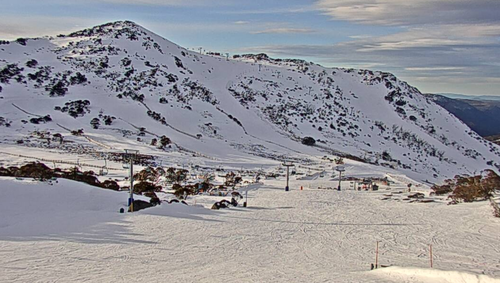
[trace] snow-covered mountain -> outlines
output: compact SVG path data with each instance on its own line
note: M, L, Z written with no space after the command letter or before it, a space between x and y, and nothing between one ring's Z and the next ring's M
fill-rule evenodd
M484 140L453 115L424 96L415 88L388 73L365 70L327 68L301 60L272 59L264 54L235 56L230 59L215 55L202 55L183 48L131 22L119 21L61 36L0 42L0 128L3 144L57 148L67 150L86 149L90 152L136 147L147 148L151 154L168 154L185 153L210 160L221 160L229 156L240 156L243 163L255 156L277 159L294 159L335 154L416 174L427 180L440 180L461 173L471 173L488 168L498 171L500 152L498 146ZM303 145L304 137L312 137L316 142L314 146Z

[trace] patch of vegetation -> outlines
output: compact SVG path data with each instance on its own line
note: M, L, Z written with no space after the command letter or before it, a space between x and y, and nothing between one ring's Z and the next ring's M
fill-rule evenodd
M15 42L23 46L26 46L27 40L26 38L19 38L15 40Z
M93 129L98 129L100 124L100 119L98 118L93 118L90 122L91 125Z
M72 180L107 189L119 190L119 186L114 180L108 180L102 183L97 178L96 174L92 171L88 171L82 172L76 167L67 170L63 170L59 168L52 169L40 162L31 162L19 167L7 167L9 168L0 167L0 176L18 177L27 178L33 178L44 181L45 180L49 180L55 178L63 178Z
M46 115L46 116L36 118L32 118L28 121L30 121L30 123L35 124L46 123L52 121L52 117L51 119L50 115Z
M85 75L84 75L79 72L78 71L75 75L70 77L70 84L72 85L83 84L87 82L88 81Z
M34 59L30 59L32 60L27 61L25 65L30 68L34 68L38 65L38 61Z
M74 101L70 101L65 103L65 106L61 107L57 106L53 109L60 111L64 113L68 113L71 116L75 118L79 117L83 117L85 114L90 113L90 109L89 108L90 104L90 100L78 100Z
M63 96L67 93L68 89L64 81L56 81L54 84L46 86L44 90L48 91L50 96Z
M189 195L193 195L194 193L192 186L183 186L179 184L175 184L171 187L174 191L174 195L179 199L187 199L188 194Z
M9 64L4 67L4 68L0 70L0 83L8 84L11 79L15 79L17 82L21 82L24 78L24 76L20 73L25 69L23 68L19 68L17 64Z
M446 180L444 185L435 185L431 188L436 195L442 195L450 193L449 197L452 201L451 203L455 204L461 202L471 202L481 200L485 200L491 198L496 190L500 188L500 177L493 170L485 170L483 175L472 176L464 175L462 176L458 175L453 179Z
M167 181L171 183L178 184L187 179L188 170L184 169L176 169L171 167L167 169L166 174L165 176Z
M10 127L12 122L13 121L10 121L4 118L5 117L0 117L0 126Z
M310 137L305 137L301 140L302 144L306 145L311 146L315 145L316 141L314 138Z

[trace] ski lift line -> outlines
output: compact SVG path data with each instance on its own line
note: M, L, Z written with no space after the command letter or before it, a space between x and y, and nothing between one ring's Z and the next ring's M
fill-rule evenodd
M88 137L87 135L83 134L82 136L86 139L91 143L93 143L101 147L108 149L113 149L113 148L107 145L92 139L93 138ZM65 127L58 123L55 124L62 128L68 131L69 132L73 131L69 129L70 128Z
M26 111L20 107L13 103L11 103L14 107L26 114L33 116L35 116L40 118L44 117L43 116L31 113L27 111Z
M251 134L247 133L246 129L242 126L241 126L243 129L245 133L245 134L249 135L249 136L262 141L267 142L269 143L294 152L297 153L302 154L302 152L292 149L277 143L270 141L262 139ZM223 110L222 112L224 113Z
M69 132L71 132L71 130L70 129L65 127L58 123L56 123L56 125Z
M187 133L176 128L167 123L163 125L165 125L166 126L177 132L190 137L199 140L197 139L199 138L194 135ZM140 128L127 121L122 118L119 117L118 119L123 121L130 125L136 129L139 130ZM143 131L154 136L159 137L161 137L160 136L156 134L149 131Z
M216 161L220 161L217 159L203 154L183 147L174 142L172 142L174 145L178 147L180 151L184 151L188 153L194 154L200 157L202 157ZM118 117L118 119L123 121L128 124L134 128L138 130L141 128L131 123L120 117ZM197 139L199 139L198 138L192 135L188 134L176 129L173 127L167 124L167 126L181 133ZM160 138L160 136L152 132L146 130L144 132L154 136Z
M240 124L236 123L237 122L232 119L234 123L235 123L243 129L243 130L246 135L249 135L246 129L240 121ZM219 107L218 106L214 107L220 112L229 117L230 114L227 113Z
M139 103L141 103L148 111L152 111L151 110L143 101L139 101Z
M299 168L302 168L310 170L317 171L321 172L322 171L326 171L323 169L321 169L309 167L301 165L298 165Z
M180 130L170 125L169 123L165 122L165 126L169 127L174 130L180 133L193 138L195 139L199 139L194 135L190 134ZM143 102L140 103L149 111L151 111L151 109Z
M82 136L87 139L90 142L110 150L113 149L113 148L102 143L92 139L92 138L89 137L85 135Z
M415 185L418 185L419 183L413 180L406 176L399 175L395 175L388 173L386 173L386 176L390 178L395 181L397 181L403 183L407 183Z
M124 122L128 124L134 128L138 130L140 130L141 127L135 126L135 125L120 117L118 117L118 119L123 121ZM152 135L153 135L157 137L161 137L160 136L154 133L147 131L143 131L145 132Z
M218 159L204 154L194 151L190 150L179 145L175 144L179 149L180 151L184 151L191 154L194 154L199 157L202 157L213 160L214 161L221 161Z
M108 146L93 140L84 135L84 136L89 142L94 143L100 146L108 149L112 149L112 148ZM36 116L40 118L43 117L43 116L31 113L26 111L13 103L12 104L13 106L23 112L29 115ZM63 126L58 123L55 124L62 128L70 132L71 132L71 130Z
M292 151L296 153L302 154L302 152L298 151L282 145L274 142L263 139L260 138L250 134L247 134L250 136L259 140L275 145L286 149Z

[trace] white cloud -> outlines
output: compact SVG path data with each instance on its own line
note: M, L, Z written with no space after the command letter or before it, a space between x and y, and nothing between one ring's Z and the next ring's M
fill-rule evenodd
M353 35L349 36L349 38L354 39L364 39L371 38L374 36L370 35Z
M294 28L290 27L292 24L288 22L261 22L237 21L236 22L226 23L182 23L156 22L148 23L146 27L151 30L163 30L170 31L174 30L177 32L191 33L206 32L204 33L213 32L226 32L224 33L234 32L254 34L283 34L312 33L317 31L306 28Z
M500 10L500 1L490 0L415 0L408 1L394 0L376 0L372 1L360 0L319 0L314 4L326 14L336 19L351 21L369 24L390 25L408 26L420 24L446 24L467 23L471 24L500 23L500 17L497 15Z
M366 65L384 63L384 70L392 72L407 79L430 85L463 88L473 92L472 86L498 93L500 73L500 57L500 15L500 1L490 0L414 0L410 1L392 0L316 0L315 6L334 20L342 20L364 25L374 25L398 27L401 31L392 34L380 36L369 36L359 35L349 36L353 40L330 46L289 46L291 53L298 57L313 54L321 62L332 65L351 66L359 67ZM286 48L274 46L267 49L272 53L287 52Z
M387 36L360 39L331 45L272 45L247 48L239 52L259 53L263 52L275 57L286 58L298 58L310 60L328 66L353 68L373 69L391 72L427 92L444 91L452 92L483 93L497 94L500 87L500 60L496 54L500 54L500 42L487 38L474 38L469 34L469 41L463 38L454 40L442 39L444 28L440 31L427 32L417 29ZM428 35L425 40L421 40L422 32Z
M311 29L301 28L271 28L269 29L262 30L258 31L254 31L250 33L253 34L288 34L307 33L311 33L315 32L315 31Z
M105 21L88 18L66 17L33 16L27 16L23 17L19 16L2 16L0 19L0 39L11 40L21 37L38 37L50 35L65 34L81 29L84 29L96 25L101 24Z
M141 5L165 6L191 7L200 6L211 6L226 5L230 5L234 4L234 1L228 0L213 0L209 1L203 0L100 0L97 2L105 2L117 4Z
M303 13L316 12L320 10L317 6L311 5L306 6L294 6L288 7L288 6L276 8L265 7L261 9L241 9L233 11L227 11L215 12L221 14L244 15L253 15L276 14L296 14Z
M405 68L405 70L410 71L452 71L463 70L466 68L462 67L415 67L411 68Z
M236 32L248 32L252 29L249 24L225 23L182 23L160 22L151 22L144 26L146 29L154 31L164 31L168 34L161 34L162 36L166 36L170 33L189 33L190 35L200 33L225 32L225 33Z
M418 48L438 48L449 49L452 51L459 51L460 48L489 45L499 43L494 39L500 35L500 27L488 25L443 25L439 26L424 26L408 29L402 32L384 36L368 38L360 38L353 42L347 42L341 43L347 45L357 45L356 51L363 52L388 51L407 50Z

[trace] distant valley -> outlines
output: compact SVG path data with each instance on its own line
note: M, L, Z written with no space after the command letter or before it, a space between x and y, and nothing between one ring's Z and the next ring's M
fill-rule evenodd
M426 94L438 104L447 110L461 120L473 130L483 137L491 141L497 141L500 134L500 100L494 100L493 96L482 97L464 96L454 95L458 98L451 98L443 95L433 94Z

